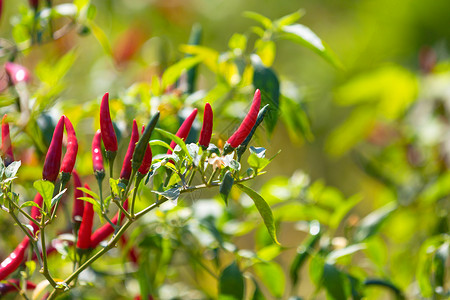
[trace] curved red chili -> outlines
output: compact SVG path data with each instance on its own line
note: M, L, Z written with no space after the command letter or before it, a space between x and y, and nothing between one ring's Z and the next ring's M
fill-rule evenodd
M44 164L43 171L42 176L43 174L43 179L48 180L54 182L57 178L59 173L61 161L62 147L63 134L64 128L64 122L65 116L62 116L58 122L55 128L52 139L46 157Z
M149 144L147 144L147 145L142 163L138 171L141 175L146 175L149 171L151 166L152 160L152 152L151 148ZM145 128L145 126L143 126L142 130L142 134L144 132Z
M39 208L35 206L34 205L31 209L31 217L37 221L40 222L41 214L41 212ZM35 203L40 207L42 207L43 199L43 197L39 194L41 193L36 193L34 200ZM32 226L33 230L33 234L36 235L36 233L39 229L39 226L34 223L35 222L30 221L30 225Z
M5 69L11 81L14 85L18 84L20 82L28 82L30 79L30 74L28 70L24 67L21 65L10 62L6 62L5 65Z
M104 172L103 158L102 156L101 145L102 135L100 130L97 130L97 131L94 136L92 144L92 151L93 167L94 173L100 172Z
M176 136L182 139L183 140L185 140L189 134L191 128L195 119L198 110L194 109L191 114L187 117L180 127L176 134ZM170 148L174 149L176 145L177 145L175 141L171 141ZM167 154L171 154L172 150L168 149Z
M83 192L77 188L83 187L79 176L78 173L74 170L72 174L73 176L74 194L74 198L72 214L72 222L80 224L83 216L84 208L84 203L85 201L78 199L83 196Z
M20 280L16 279L11 279L4 283L0 283L0 296L3 296L9 293L16 292L20 292L20 288L21 284ZM36 288L35 284L29 281L26 281L26 289L28 290L32 290Z
M258 88L255 92L253 102L250 109L248 113L239 127L232 136L228 139L227 143L233 148L238 147L245 139L251 131L253 127L256 122L261 102L261 96L260 91Z
M213 127L213 112L210 104L206 102L204 112L203 123L202 128L200 133L199 144L204 150L208 148L211 139Z
M101 130L103 143L105 147L106 151L116 152L118 148L118 144L116 135L113 126L110 115L109 104L109 94L106 92L102 99L100 109L100 128Z
M91 238L93 222L94 211L93 208L93 204L87 201L84 207L83 217L81 223L78 233L78 235L77 248L82 249L89 249L91 244ZM85 188L90 190L89 186L85 183ZM86 195L91 198L92 198L92 196L88 194Z
M94 232L91 237L91 248L95 248L96 247L104 240L114 232L114 228L108 223L107 223L102 226L96 230ZM120 211L114 216L114 217L111 221L112 223L117 225L118 219L118 218ZM123 206L126 211L128 208L128 200L125 200ZM124 214L122 212L121 214L121 222L122 222L124 218Z
M61 170L64 174L65 173L71 174L75 164L78 150L78 144L74 128L72 124L69 119L65 116L64 121L65 126L67 133L67 150L63 158L61 166Z
M28 246L29 242L29 238L25 237L22 241L16 248L0 265L0 280L4 279L17 269L23 261L25 256L25 252Z
M4 156L4 162L7 167L12 161L13 163L14 159L14 158L12 146L10 135L10 131L8 122L6 121L7 117L6 113L2 119L2 129L1 127L2 134L2 147L1 145L2 152Z
M127 182L130 178L132 170L132 159L134 151L136 147L136 144L139 140L139 134L137 125L136 120L133 120L133 122L131 136L127 152L124 158L124 160L120 175L120 179L127 180Z

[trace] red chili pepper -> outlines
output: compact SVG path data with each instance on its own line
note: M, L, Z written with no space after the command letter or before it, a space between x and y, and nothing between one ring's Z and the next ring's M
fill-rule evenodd
M85 201L78 199L83 196L83 192L77 188L83 187L79 176L77 172L74 169L73 174L74 196L73 208L72 213L72 222L80 224L82 220L84 209L84 203Z
M256 122L258 114L260 108L261 98L260 90L258 88L255 92L253 102L251 106L250 110L239 127L232 136L228 139L227 144L233 148L233 149L239 146L245 139L251 131L253 127Z
M191 128L195 119L198 110L194 109L192 113L187 117L180 127L176 134L176 136L182 139L183 140L185 140L189 134ZM176 145L176 141L172 141L170 145L171 148L174 149ZM166 154L170 154L173 152L169 149Z
M0 280L4 279L17 269L23 261L24 260L25 252L28 246L29 242L29 238L25 237L22 241L16 248L0 265Z
M21 284L20 280L16 279L11 279L6 282L8 283L0 283L0 296L3 296L9 293L16 292L20 292L20 288ZM30 281L26 281L26 289L28 290L32 290L36 288L36 285Z
M103 172L104 172L103 157L102 158L101 143L101 137L102 135L100 130L97 130L97 131L94 136L92 144L92 151L93 167L94 173Z
M89 249L91 244L91 238L93 222L94 211L93 208L93 204L89 202L86 202L84 209L83 216L78 234L77 248L82 249ZM90 190L89 186L85 183L85 188ZM91 198L92 198L92 196L88 194L86 195Z
M14 159L14 158L12 146L10 135L9 125L7 121L6 122L7 117L6 113L2 119L2 126L1 130L2 132L2 145L1 149L4 156L4 162L7 167L12 161L13 163Z
M74 167L78 150L78 144L74 128L72 124L69 119L65 116L64 121L65 126L67 133L67 150L63 158L61 166L61 170L64 174L65 173L71 174Z
M28 82L30 79L30 75L28 70L24 67L18 64L12 63L13 62L8 62L6 63L5 64L5 69L11 81L14 85L18 84L20 82Z
M141 175L146 175L149 171L151 166L152 160L152 152L151 148L149 144L147 144L147 145L142 163L138 171ZM142 133L143 133L145 129L145 126L143 126L141 134Z
M204 112L203 123L202 128L200 133L199 144L204 150L208 148L211 139L213 127L213 112L211 107L209 103L206 103L205 106Z
M116 152L118 148L117 138L113 126L110 115L109 104L109 94L106 92L102 99L100 109L100 125L102 136L102 138L106 151Z
M39 4L39 0L29 0L29 3L32 8L36 10L37 9Z
M39 222L41 217L41 213L39 208L34 206L31 209L31 217L37 221ZM42 207L43 199L43 198L38 192L35 196L34 201L39 207ZM37 235L36 234L39 229L39 226L34 223L35 222L30 221L30 224L33 228L33 235Z
M59 173L61 161L62 147L62 143L64 127L64 122L65 116L62 116L58 122L55 128L52 139L46 157L44 164L43 171L43 179L48 180L54 182L57 178Z
M110 235L114 232L114 229L108 222L101 227L94 231L94 232L91 237L91 248L95 248L96 247L104 240ZM111 221L112 223L117 225L118 219L118 218L120 211L114 216L114 217ZM126 211L128 208L128 200L125 200L123 206ZM122 212L121 214L121 222L122 222L124 218L124 214Z
M127 152L124 158L124 160L122 168L120 175L120 179L128 181L130 178L132 170L132 159L134 151L136 147L136 144L139 140L139 134L137 125L136 120L133 120L133 122L131 136Z

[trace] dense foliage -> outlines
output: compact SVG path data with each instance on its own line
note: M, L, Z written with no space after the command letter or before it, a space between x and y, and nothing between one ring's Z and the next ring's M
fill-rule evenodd
M0 295L14 299L304 299L447 299L450 295L450 221L449 124L450 113L448 44L450 37L447 16L450 6L445 0L430 4L419 1L349 1L345 5L320 0L299 10L290 2L236 1L31 1L0 1L1 24L0 55L2 59L0 109L2 115L0 247Z

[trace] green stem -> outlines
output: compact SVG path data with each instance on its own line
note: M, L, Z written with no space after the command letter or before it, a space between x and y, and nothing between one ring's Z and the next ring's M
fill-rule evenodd
M15 209L16 209L27 218L36 225L39 226L40 226L40 223L38 222L26 212L16 203L8 196L6 191L4 191L5 198L7 199L9 203L13 205Z
M40 229L41 233L41 242L42 254L43 266L41 270L41 272L44 276L49 282L52 286L54 288L58 287L57 286L57 284L52 277L49 272L48 267L47 255L46 251L45 238L45 226L42 224ZM45 219L43 218L42 218L43 220Z
M135 215L134 210L135 206L135 202L137 194L137 193L140 183L144 177L146 175L142 175L141 173L138 173L136 178L135 187L133 194L131 205L131 209L130 210L131 214L131 218L134 219Z

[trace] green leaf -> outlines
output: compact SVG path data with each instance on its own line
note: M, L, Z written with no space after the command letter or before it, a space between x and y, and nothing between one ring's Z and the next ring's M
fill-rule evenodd
M295 286L298 281L299 277L298 273L307 260L311 255L311 253L319 240L321 235L320 230L317 234L309 236L307 240L297 249L297 253L291 265L290 270L290 277L293 285Z
M323 270L323 284L327 292L328 299L334 299L339 300L344 299L348 299L350 292L350 283L346 275L338 269L337 269L335 265L330 264L326 263Z
M353 254L358 251L362 250L366 248L365 244L354 244L347 247L340 249L334 250L328 254L326 258L326 262L329 264L333 264L339 259Z
M294 23L300 19L305 13L306 12L302 9L300 9L296 11L295 12L282 17L274 21L274 24L276 28L282 28L283 26L290 25Z
M198 23L197 23L192 26L191 33L188 44L191 45L198 45L201 43L202 35L202 26ZM188 94L192 94L195 90L195 86L197 75L197 66L195 66L187 70L187 92ZM187 57L191 56L188 53Z
M446 267L446 261L448 260L449 254L450 244L450 240L449 240L438 248L433 259L434 278L435 288L444 288L445 283Z
M94 199L90 197L79 197L78 199L91 203L96 214L99 216L102 223L104 222L103 217L103 216L99 202L98 202Z
M289 136L291 140L297 143L302 142L302 137L311 142L314 138L311 129L309 118L302 104L295 101L283 95L281 97L280 111L281 111L280 115L281 119L284 123L288 131Z
M177 201L180 195L180 189L179 187L176 187L172 188L163 192L155 191L153 191L153 192L162 196L170 200L176 205L177 203Z
M173 84L177 81L184 71L186 71L190 69L201 62L203 58L196 56L194 57L187 57L182 59L165 70L165 71L162 77L162 89L165 90L168 86Z
M278 119L279 112L280 106L280 86L278 78L274 71L270 68L265 67L262 62L259 56L255 54L251 56L251 60L254 71L253 78L253 85L256 89L260 89L261 93L261 107L269 103L269 110L264 120L269 135L272 134Z
M361 242L377 233L385 220L395 211L397 207L396 203L391 202L367 215L361 222L356 231L354 237L355 242Z
M26 267L28 270L28 275L31 276L34 272L36 268L36 262L32 260L30 260L25 262Z
M54 188L54 184L52 182L45 180L38 180L33 183L34 188L35 188L39 193L42 197L45 204L46 212L47 210L48 212L51 207L51 202L53 195Z
M237 33L234 33L230 39L229 40L228 45L230 49L238 49L244 51L245 51L247 44L247 38L245 35Z
M83 187L79 187L78 190L80 190L86 194L91 196L93 198L99 202L100 201L100 197L96 193L89 189Z
M269 234L275 243L279 245L276 235L276 231L275 224L271 208L261 196L256 192L250 188L246 186L241 184L236 185L244 192L254 201L255 205L259 212L262 217Z
M244 278L236 262L233 262L223 270L220 276L219 281L219 300L242 300L244 297Z
M33 201L28 201L24 203L19 207L21 208L33 206L39 208L39 209L41 208L38 204Z
M0 157L0 180L2 179L5 171L5 166L3 161Z
M290 40L297 43L302 45L312 50L318 54L330 63L337 68L342 69L344 68L340 61L334 53L311 29L304 25L300 24L296 24L292 25L286 25L281 28L281 38Z
M282 298L284 293L285 287L285 276L283 270L279 264L272 262L264 263L255 264L253 267L256 273L260 279L268 289L272 295L278 298Z
M228 197L232 187L234 183L234 179L230 171L227 171L225 174L221 184L220 183L220 188L219 190L220 194L226 205L228 204Z
M251 299L254 300L266 300L266 299L264 295L259 287L259 286L255 279L252 278L253 284L254 282L254 287L255 287L253 295Z
M360 195L354 195L348 199L344 202L339 204L336 209L333 213L330 220L329 225L330 227L334 229L338 228L339 225L343 219L352 208L362 200L362 196Z
M272 21L268 18L258 13L249 11L246 11L243 13L244 17L251 19L252 19L258 22L262 25L267 29L273 28L272 27Z
M176 142L176 144L180 146L182 150L189 160L191 163L192 161L192 157L191 157L184 141L180 138L176 136L176 135L164 130L159 128L155 128L155 132L156 131L170 139Z
M119 180L111 178L109 180L111 189L113 193L113 194L118 195L119 195L119 188L118 186Z
M106 34L105 33L101 28L92 21L89 22L89 27L91 30L93 34L100 44L107 55L112 56L112 49Z
M324 261L323 257L319 254L317 254L312 257L309 267L309 276L311 280L317 288L320 288L322 284L322 279L324 267Z
M21 165L21 161L13 161L12 163L7 166L4 172L5 177L7 178L11 178L15 177Z
M170 145L163 141L159 140L152 140L149 142L150 146L161 146L172 151L174 150L170 147Z
M51 207L53 207L58 201L59 203L59 201L62 196L67 190L67 188L66 188L52 198L51 201Z

